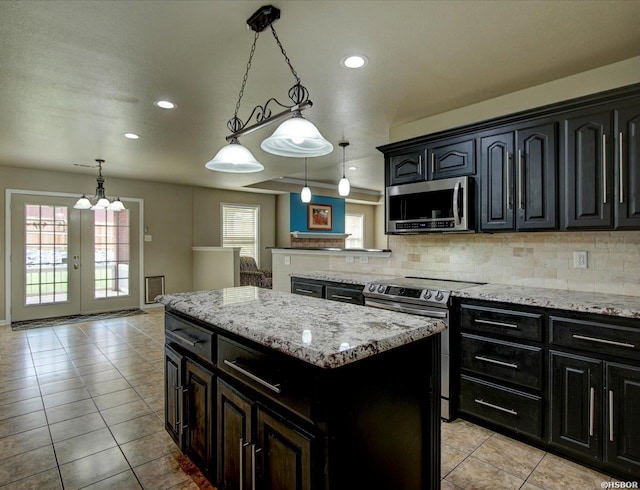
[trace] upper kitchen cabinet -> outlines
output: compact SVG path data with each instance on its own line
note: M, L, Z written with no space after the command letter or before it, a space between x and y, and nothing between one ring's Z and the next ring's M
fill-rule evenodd
M445 140L427 145L427 154L429 165L427 174L429 180L435 180L444 178L455 177L466 175L473 175L475 172L475 137L459 140Z
M564 228L608 228L613 226L612 202L613 198L613 161L612 119L613 113L610 109L586 113L582 112L565 118L562 123L561 155L564 164L562 173L563 181Z
M617 165L615 171L617 185L615 191L617 212L616 217L616 228L640 228L640 100L628 108L617 110L615 120L615 130L617 141L615 152Z
M387 185L396 185L422 181L426 180L425 163L425 151L424 147L415 147L398 152L396 152L386 155L387 179Z
M481 157L481 214L480 227L481 231L555 229L557 225L556 214L556 197L557 191L556 176L557 172L556 145L556 128L554 123L546 123L480 138Z

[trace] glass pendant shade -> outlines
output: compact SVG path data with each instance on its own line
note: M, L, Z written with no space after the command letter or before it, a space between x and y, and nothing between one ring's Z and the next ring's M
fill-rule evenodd
M261 148L265 151L272 154L287 157L316 157L328 154L333 151L333 145L323 137L319 131L312 123L305 119L298 113L291 118L286 120L276 129L272 135L261 143Z
M349 181L346 177L342 176L344 177L339 181L338 188L338 192L340 196L348 196L350 192L350 185Z
M223 172L236 173L247 173L258 172L264 170L264 166L255 159L251 152L239 143L237 139L233 139L229 144L220 149L213 159L206 163L205 167L210 170Z
M74 208L77 209L84 210L91 209L92 205L88 198L83 194L81 198L79 198L77 202L74 204Z
M312 195L311 192L310 188L306 185L302 190L300 196L301 194L301 201L304 203L309 203L311 200Z
M108 199L104 197L101 197L91 209L93 210L102 209L106 209L109 207L110 203Z
M119 212L125 210L125 208L120 198L118 198L112 202L108 207L107 209L115 212Z

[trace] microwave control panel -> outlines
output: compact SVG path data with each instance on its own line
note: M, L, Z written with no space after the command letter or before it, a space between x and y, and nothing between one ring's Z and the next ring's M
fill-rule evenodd
M434 221L417 221L398 223L395 224L395 230L408 230L431 229L438 229L455 228L454 220L436 220Z

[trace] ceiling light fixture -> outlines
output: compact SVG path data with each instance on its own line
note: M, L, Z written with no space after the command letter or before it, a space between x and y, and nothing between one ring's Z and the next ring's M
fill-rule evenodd
M311 200L312 195L307 183L307 158L305 158L305 184L301 192L301 201L304 203L309 203Z
M288 157L316 157L325 155L333 151L333 145L323 137L316 127L302 116L302 111L312 106L308 91L303 85L276 33L273 23L280 18L280 10L270 5L262 7L247 20L248 27L255 32L253 43L233 116L227 123L227 128L233 133L225 138L229 143L218 152L205 166L211 170L226 172L257 172L265 169L253 156L250 151L240 145L238 138L276 122L286 119L274 132L271 136L261 143L261 148L271 154ZM238 114L259 36L266 28L270 28L274 38L296 82L287 92L292 105L283 104L273 97L262 105L256 105L246 121L239 119ZM269 106L271 102L285 109L275 115ZM255 123L248 125L255 118Z
M358 170L357 169L358 167L356 166L351 166L347 168L352 171Z
M159 100L154 102L154 106L155 105L160 108L165 109L173 109L177 107L173 102L166 100Z
M341 180L339 181L338 190L339 195L345 197L349 195L350 191L350 185L349 181L346 177L345 172L345 150L348 145L349 147L349 141L339 142L339 146L343 148L343 175Z
M119 197L111 201L106 195L104 184L105 180L102 175L102 164L106 161L102 159L96 159L97 165L92 167L98 167L97 185L94 197L88 198L84 193L77 201L74 206L75 209L85 210L88 209L94 210L104 209L118 212L126 209Z
M139 139L139 135L135 133L124 133L124 137L130 139L135 140Z
M368 59L366 57L359 55L355 55L351 56L348 56L342 59L341 61L344 66L351 69L356 69L364 67L368 63Z

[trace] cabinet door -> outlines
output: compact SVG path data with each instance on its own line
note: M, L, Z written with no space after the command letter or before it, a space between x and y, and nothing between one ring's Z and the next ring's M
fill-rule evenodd
M481 202L481 227L482 231L499 230L509 230L514 228L514 215L513 208L514 202L513 183L514 179L513 164L513 132L481 138L481 160L482 172L481 177L482 181Z
M640 475L640 418L637 413L640 406L640 368L614 364L607 364L606 371L607 390L606 395L607 430L605 434L607 442L606 447L606 458L607 462L618 469L626 475Z
M616 136L617 140L616 157L616 187L615 194L617 206L616 223L617 228L640 228L640 104L639 104L617 112L617 121Z
M613 174L612 150L614 143L611 139L612 129L611 125L612 111L608 111L576 116L565 120L562 128L563 148L562 157L564 166L563 179L564 211L564 228L608 228L612 226Z
M556 136L555 124L551 123L517 131L517 153L515 174L517 211L516 228L521 229L553 229L557 227L556 212L556 200L557 196L556 175L557 171L555 142Z
M182 384L181 382L183 357L170 347L165 345L165 427L167 431L182 450L182 445L181 432L180 428L182 423Z
M184 388L185 394L184 419L184 452L204 471L211 474L215 460L214 454L215 388L214 374L205 368L187 358L184 370Z
M257 455L259 488L264 489L293 490L311 490L311 439L290 425L274 417L258 405L257 414Z
M417 148L400 153L393 154L388 157L389 175L389 185L394 185L421 181L425 181L424 160L424 148Z
M552 384L551 397L551 440L553 444L566 448L572 451L598 459L602 458L602 443L601 439L602 429L602 361L551 351L550 355Z
M438 144L430 145L427 149L429 165L428 171L429 179L432 180L475 174L475 138L453 143L449 141L445 141Z
M250 450L252 429L251 420L251 402L226 383L218 379L217 398L217 439L218 461L218 487L222 490L249 490L251 486L251 471L249 454Z

